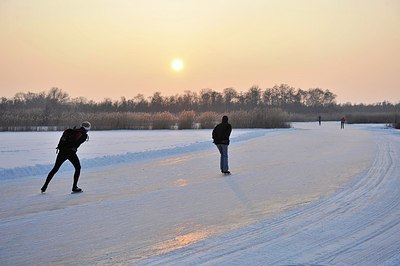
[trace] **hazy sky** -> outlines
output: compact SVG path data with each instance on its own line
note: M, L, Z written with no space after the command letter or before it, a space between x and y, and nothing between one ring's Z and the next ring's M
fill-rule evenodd
M157 90L164 96L183 94L185 90L197 91L206 88L221 91L230 86L238 91L246 91L255 84L264 89L283 83L306 90L317 87L330 90L338 95L337 102L372 103L387 100L393 102L400 102L400 0L164 0L0 0L0 96L11 97L18 92L33 92L46 91L53 87L57 87L67 92L73 98L81 96L98 101L104 98L119 99L122 95L129 99L140 93L150 97ZM180 57L185 67L180 71L173 71L170 61Z

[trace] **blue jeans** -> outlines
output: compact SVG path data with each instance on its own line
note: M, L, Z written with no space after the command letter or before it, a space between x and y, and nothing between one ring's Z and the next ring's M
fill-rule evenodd
M228 145L224 144L216 144L217 147L221 155L220 160L220 166L221 172L225 172L229 170L228 163Z

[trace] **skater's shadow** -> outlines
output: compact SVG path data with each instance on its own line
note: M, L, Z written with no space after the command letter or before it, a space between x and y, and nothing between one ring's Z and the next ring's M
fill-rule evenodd
M229 188L230 188L237 198L242 204L244 206L249 217L255 220L258 220L263 215L252 205L251 201L247 195L241 188L239 184L237 183L235 179L230 176L224 179Z

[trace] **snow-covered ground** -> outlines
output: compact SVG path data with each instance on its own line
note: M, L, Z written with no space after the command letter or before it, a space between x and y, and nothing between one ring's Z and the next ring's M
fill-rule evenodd
M55 148L61 132L46 132L0 133L0 265L200 265L400 265L400 132L377 125L347 125L343 131L338 123L294 123L292 129L270 130L244 130L234 129L229 150L231 176L222 176L219 170L219 153L210 140L211 130L158 131L122 131L90 132L90 141L82 145L78 153L82 164L82 172L79 184L85 191L81 194L70 194L73 170L67 161L51 182L45 194L40 194L40 188L55 159Z

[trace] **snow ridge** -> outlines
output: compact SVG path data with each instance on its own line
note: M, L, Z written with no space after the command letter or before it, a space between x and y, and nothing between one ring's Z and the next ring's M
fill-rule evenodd
M147 150L136 152L128 152L124 154L108 155L97 157L89 159L81 158L81 164L83 169L87 169L102 166L108 166L123 163L132 163L150 159L154 159L182 154L189 152L196 152L212 148L214 146L210 140L208 141L200 141L179 146L172 146L167 148ZM42 176L47 174L53 166L53 162L52 164L38 164L31 166L25 166L10 168L0 168L0 180L4 180L11 179L34 176ZM278 132L282 133L283 129L275 129L273 130L255 130L232 138L232 142L240 142L263 136L266 134L277 134ZM69 171L73 170L73 166L67 163L60 168L59 172Z

